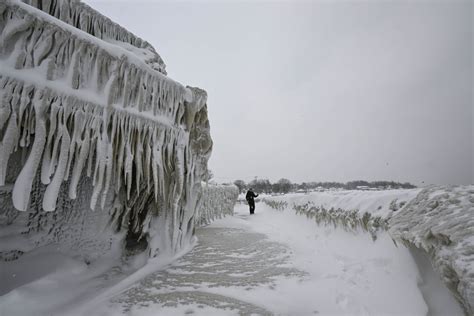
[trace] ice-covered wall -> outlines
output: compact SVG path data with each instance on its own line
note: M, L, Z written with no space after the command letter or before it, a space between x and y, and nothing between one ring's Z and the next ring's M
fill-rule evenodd
M115 23L105 16L96 11L86 4L78 0L20 0L23 2L35 7L56 18L76 28L103 40L120 46L134 53L154 69L166 75L166 66L164 62L153 46L147 42L133 34L123 27Z
M115 240L126 238L129 247L146 247L151 257L163 251L176 251L190 240L194 227L194 215L201 193L201 180L207 172L207 163L212 149L206 103L207 96L204 90L184 86L165 76L165 65L153 47L79 1L54 0L50 1L29 1L8 0L0 2L0 239L0 249L0 256L12 259L33 248L54 241L69 249L77 248L85 253L104 253L113 246Z
M215 220L223 217L227 215L233 215L235 203L236 203L239 193L237 187L233 185L225 185L203 184L202 188L203 192L196 214L196 226L203 226L208 224Z
M469 186L429 187L421 192L402 209L393 216L389 222L391 235L396 239L424 250L429 254L433 266L463 306L467 315L474 315L474 185Z

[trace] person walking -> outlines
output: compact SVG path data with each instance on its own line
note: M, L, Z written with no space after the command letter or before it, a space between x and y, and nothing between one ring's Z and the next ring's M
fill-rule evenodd
M255 208L255 202L254 198L259 197L257 196L259 195L254 193L252 188L251 188L247 191L246 195L246 199L248 203L250 209L250 213L251 215L254 214Z

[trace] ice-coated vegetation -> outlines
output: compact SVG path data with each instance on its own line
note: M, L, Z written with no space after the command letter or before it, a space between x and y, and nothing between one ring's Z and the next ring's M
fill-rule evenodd
M0 3L0 222L1 227L0 256L7 260L13 260L36 247L54 242L64 249L81 254L89 260L104 254L125 239L126 248L146 250L151 257L163 252L175 252L191 241L195 223L195 212L202 194L201 182L207 171L207 162L212 150L212 143L207 115L207 93L199 88L186 87L166 76L165 65L152 46L79 1L29 1L7 0Z
M390 233L393 237L409 245L413 245L426 251L429 255L433 266L462 305L467 315L474 315L474 185L466 186L430 187L423 190L402 209L389 220Z
M288 207L288 203L285 201L277 201L265 198L264 198L260 200L270 207L276 210L280 210L281 211L287 208Z
M314 192L310 194L293 194L288 197L276 196L263 198L261 201L276 210L292 209L296 214L305 216L309 219L313 220L319 225L328 225L341 228L348 231L364 231L369 233L374 241L378 232L387 230L388 226L388 220L392 214L405 205L407 201L415 196L419 190L413 190L368 191L345 191L323 192Z
M377 239L377 232L380 230L387 230L387 220L379 216L373 216L367 212L360 214L358 210L346 210L339 208L337 209L333 208L327 209L323 206L316 206L313 202L309 201L307 203L298 205L294 204L291 206L297 215L304 215L309 219L313 219L317 224L326 225L342 228L348 231L356 231L361 229L371 234L373 240ZM282 201L271 201L263 199L263 202L275 209L282 210L288 206Z

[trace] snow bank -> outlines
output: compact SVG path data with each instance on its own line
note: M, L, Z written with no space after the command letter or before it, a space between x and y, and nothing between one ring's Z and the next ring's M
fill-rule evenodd
M0 3L0 259L13 260L32 249L54 242L63 250L75 250L87 261L96 259L125 239L125 248L147 250L150 257L166 252L173 253L190 243L194 228L194 215L201 191L201 180L207 172L207 162L212 150L206 102L207 93L199 88L186 87L165 76L164 63L151 46L79 1L29 1L7 0Z
M266 197L262 200L272 208L281 210L291 208L297 213L304 215L320 224L334 226L355 232L361 229L369 232L374 238L380 229L388 231L394 241L400 241L408 246L422 257L427 253L435 270L463 307L467 315L474 315L474 185L468 186L435 186L422 189L375 191L348 191L316 192L308 194L293 194L284 196Z
M225 185L203 184L202 188L203 190L200 203L196 213L196 226L203 226L209 224L213 221L221 218L227 215L233 215L234 209L238 195L238 188L234 185Z
M468 186L453 186L441 187L435 186L424 189L401 210L394 215L389 222L391 235L407 244L415 246L427 252L435 269L463 306L467 315L474 315L474 185Z

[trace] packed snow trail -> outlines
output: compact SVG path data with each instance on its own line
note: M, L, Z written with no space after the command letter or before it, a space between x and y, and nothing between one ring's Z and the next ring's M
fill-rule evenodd
M462 315L462 311L446 288L424 272L423 277L430 279L426 282L422 280L417 265L406 247L396 247L388 235L381 235L374 243L369 234L353 234L339 229L318 226L304 218L285 211L279 212L258 203L255 215L250 216L246 205L236 205L234 217L228 217L196 231L199 242L194 249L163 270L153 273L136 283L126 291L88 307L88 311L101 315L123 314L128 315L250 315L422 315ZM435 290L426 289L427 285ZM436 295L436 300L429 296Z

